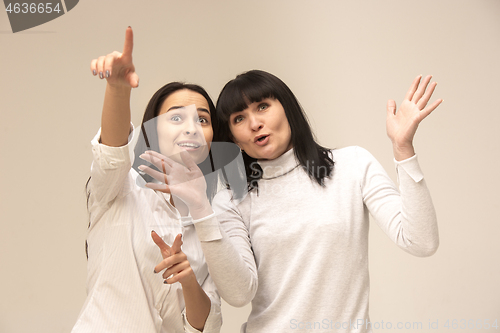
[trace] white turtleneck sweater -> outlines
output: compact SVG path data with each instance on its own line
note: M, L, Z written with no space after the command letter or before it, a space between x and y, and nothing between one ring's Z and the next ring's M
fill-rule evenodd
M263 176L258 185L258 191L253 190L239 203L235 203L228 191L219 192L214 202L215 217L196 224L196 228L211 275L221 295L230 304L240 307L252 301L252 311L241 332L251 333L308 332L371 332L368 310L369 289L368 248L369 213L388 236L402 249L416 256L431 256L438 248L438 231L435 213L431 199L417 161L416 156L396 163L400 192L382 167L369 152L357 146L331 151L335 163L331 179L325 179L325 187L318 186L298 164L292 149L273 161L258 161L263 170Z

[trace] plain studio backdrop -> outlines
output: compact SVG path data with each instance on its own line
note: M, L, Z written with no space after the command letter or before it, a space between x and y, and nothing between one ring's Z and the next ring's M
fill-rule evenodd
M408 332L452 330L454 323L467 322L466 332L485 332L484 326L500 319L499 217L498 213L500 118L500 0L401 1L265 0L106 1L85 0L60 18L23 32L12 33L5 10L0 13L0 104L1 189L0 272L0 333L69 333L86 297L86 261L84 247L88 222L84 189L91 163L91 140L99 128L105 83L89 73L90 60L122 48L127 25L135 29L134 62L140 78L140 87L132 92L132 120L138 126L149 97L162 85L175 79L204 85L215 101L223 85L237 74L250 69L262 69L275 74L290 86L306 111L320 143L334 149L358 144L372 152L395 181L391 144L385 132L386 100L395 99L399 106L414 77L431 73L438 84L433 99L444 98L444 103L419 126L415 141L416 150L436 207L439 223L440 247L434 256L424 259L411 256L395 246L374 222L370 227L370 313L372 324L402 323ZM223 304L223 333L238 332L251 307L236 308ZM407 323L423 323L421 328L410 329ZM428 326L437 322L440 330Z

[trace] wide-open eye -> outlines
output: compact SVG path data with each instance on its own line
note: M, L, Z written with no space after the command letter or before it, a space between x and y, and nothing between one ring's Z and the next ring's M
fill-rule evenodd
M199 118L198 116L198 122L202 124L203 125L211 124L210 123L210 122L208 118L204 116L200 116Z
M170 121L174 122L178 122L182 121L182 117L180 115L176 114L174 116L173 114L170 118Z

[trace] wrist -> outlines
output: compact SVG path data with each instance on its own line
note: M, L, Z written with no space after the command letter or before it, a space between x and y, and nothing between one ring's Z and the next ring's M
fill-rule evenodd
M126 95L130 95L132 88L131 86L120 84L116 84L110 83L108 80L106 89L111 93L120 96Z
M202 202L195 205L190 206L189 209L191 216L194 220L197 220L205 217L209 215L213 214L213 210L208 200L209 199L204 198L206 199Z
M184 291L188 291L194 288L198 288L199 286L198 281L197 283L196 277L193 271L191 269L191 273L179 282L180 282L182 286Z
M413 145L399 145L394 143L393 146L393 151L394 157L396 161L401 161L409 158L415 155L415 151Z

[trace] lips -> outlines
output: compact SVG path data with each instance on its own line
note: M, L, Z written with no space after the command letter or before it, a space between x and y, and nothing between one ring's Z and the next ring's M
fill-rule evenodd
M266 138L264 137L270 136L267 134L264 134L257 136L254 138L254 142L261 141L262 141Z
M269 135L267 134L261 134L263 135L256 136L254 139L254 143L260 146L263 146L267 144L269 140Z

